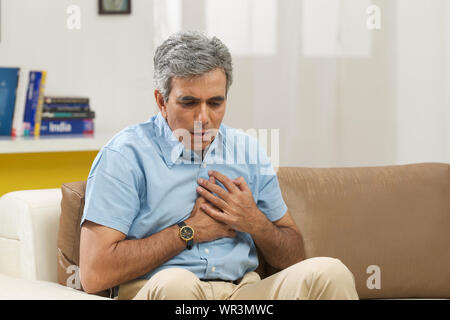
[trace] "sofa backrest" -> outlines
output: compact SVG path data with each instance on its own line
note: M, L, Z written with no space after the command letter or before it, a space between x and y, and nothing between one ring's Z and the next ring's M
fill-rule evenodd
M407 165L374 167L346 168L280 168L278 175L284 199L303 236L306 258L325 256L338 258L354 273L359 298L419 298L423 297L450 298L450 165L439 163L423 163Z
M390 298L427 297L450 298L450 252L448 248L450 241L450 164L424 163L411 165L350 168L318 168L282 167L277 172L283 197L303 236L306 258L326 256L340 259L353 273L360 298ZM79 225L84 205L84 195L86 181L63 184L62 208L58 240L59 256L58 281L65 285L68 275L65 268L71 264L79 265ZM277 271L266 263L260 254L260 264L257 271L263 278Z

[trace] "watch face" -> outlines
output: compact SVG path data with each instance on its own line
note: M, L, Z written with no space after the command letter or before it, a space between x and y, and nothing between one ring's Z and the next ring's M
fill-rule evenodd
M187 226L183 226L180 230L180 234L181 238L187 241L193 239L194 233L193 229L191 227Z

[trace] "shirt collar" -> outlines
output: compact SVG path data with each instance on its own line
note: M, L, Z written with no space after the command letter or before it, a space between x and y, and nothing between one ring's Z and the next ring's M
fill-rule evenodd
M155 127L156 131L157 141L161 149L165 163L170 168L174 165L181 156L186 157L186 153L192 153L194 157L198 157L195 152L187 149L184 146L176 137L173 133L166 120L159 111L154 120ZM218 132L215 138L208 148L207 155L211 153L216 147L218 143L222 143L227 149L224 137L224 126L221 124Z

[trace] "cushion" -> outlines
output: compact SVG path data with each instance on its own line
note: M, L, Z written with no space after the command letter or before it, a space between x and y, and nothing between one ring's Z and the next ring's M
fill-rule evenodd
M290 167L280 168L278 175L283 197L303 236L306 258L325 256L339 258L354 274L358 293L361 299L378 298L450 298L450 165L439 163L424 163L410 165L352 168L310 168ZM380 288L377 290L377 274L379 281Z
M57 243L58 250L57 254L58 264L58 283L83 291L83 289L78 274L79 259L80 237L81 229L80 224L83 213L86 185L86 181L80 181L63 184L61 188L62 192L61 209L60 223L59 227ZM110 296L110 290L106 290L96 294L102 296Z

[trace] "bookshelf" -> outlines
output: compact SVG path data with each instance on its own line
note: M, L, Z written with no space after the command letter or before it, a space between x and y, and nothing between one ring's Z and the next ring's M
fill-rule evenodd
M85 151L91 151L100 150L102 146L106 144L112 136L103 136L94 134L96 135L77 135L55 136L42 136L38 138L30 137L25 137L15 138L4 136L6 137L0 137L0 154L27 153L56 152Z

